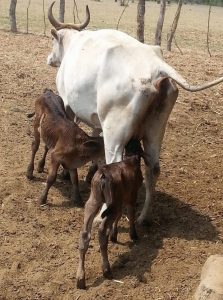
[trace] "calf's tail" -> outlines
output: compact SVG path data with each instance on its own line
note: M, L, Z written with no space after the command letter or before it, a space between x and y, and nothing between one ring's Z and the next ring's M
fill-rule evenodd
M107 206L107 208L103 211L101 215L102 219L106 217L107 216L111 215L114 210L114 185L112 176L109 173L105 168L102 168L101 173L102 171L101 178L101 191L103 195L104 200Z

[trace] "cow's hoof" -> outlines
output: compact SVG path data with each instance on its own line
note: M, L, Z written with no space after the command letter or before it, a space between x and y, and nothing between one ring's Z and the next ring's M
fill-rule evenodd
M151 218L146 218L140 217L137 219L137 223L138 225L147 227L152 225L152 221Z
M84 207L84 202L81 200L77 201L74 202L77 207Z
M77 279L77 284L76 285L77 289L86 289L85 279Z

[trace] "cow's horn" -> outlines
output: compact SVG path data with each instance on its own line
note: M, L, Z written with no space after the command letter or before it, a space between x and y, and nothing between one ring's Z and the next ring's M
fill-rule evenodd
M54 17L52 11L53 5L55 4L55 0L50 6L48 12L48 18L51 24L58 30L67 28L68 29L74 29L80 31L86 27L89 24L90 20L90 14L88 6L86 6L86 18L84 22L80 24L60 23L62 22L57 21Z

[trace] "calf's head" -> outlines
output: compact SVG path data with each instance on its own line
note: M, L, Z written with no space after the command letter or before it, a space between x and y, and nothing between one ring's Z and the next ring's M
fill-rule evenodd
M87 141L83 143L84 148L84 152L93 160L94 159L96 159L104 157L105 153L104 152L104 142L103 137L99 137L101 136L97 137L92 137Z

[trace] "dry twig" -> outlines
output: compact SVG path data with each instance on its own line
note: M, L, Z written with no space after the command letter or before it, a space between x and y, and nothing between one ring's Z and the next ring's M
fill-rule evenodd
M126 3L124 8L119 18L116 28L118 31L119 24L122 17L125 11L128 6L129 2L129 0L126 2L128 3Z

